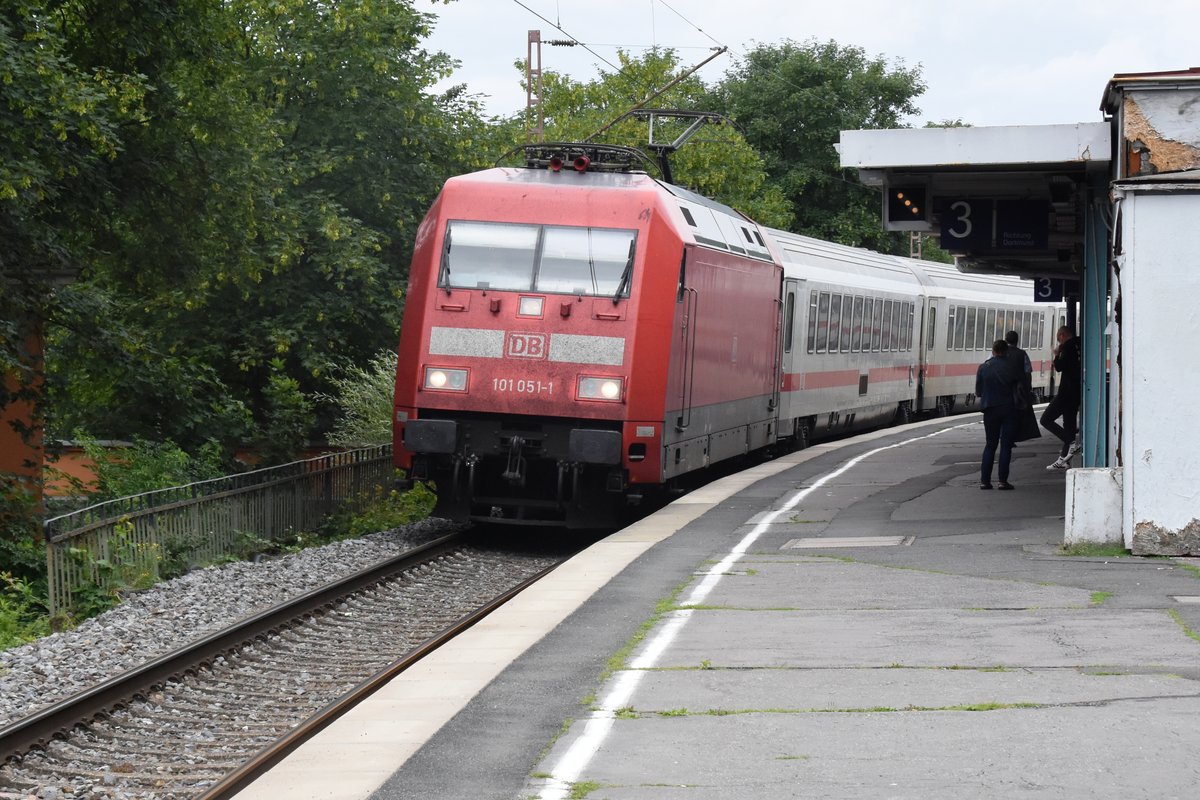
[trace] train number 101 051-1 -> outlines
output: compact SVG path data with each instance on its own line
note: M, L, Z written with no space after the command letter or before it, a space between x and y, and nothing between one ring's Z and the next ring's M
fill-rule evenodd
M492 389L497 392L513 392L523 394L553 394L553 381L546 381L529 379L497 378L492 379Z

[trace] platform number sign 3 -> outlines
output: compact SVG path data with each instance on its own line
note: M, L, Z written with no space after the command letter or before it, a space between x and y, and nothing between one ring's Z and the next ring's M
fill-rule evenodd
M1063 279L1040 277L1034 279L1034 302L1059 302L1063 300L1064 296L1064 283Z
M943 212L939 214L941 246L951 252L964 253L990 248L992 244L994 219L994 202L990 200L966 199L956 199L947 203Z
M946 226L944 235L960 240L970 238L974 228L974 224L971 217L972 213L972 207L970 202L963 200L953 202L950 206L951 218Z

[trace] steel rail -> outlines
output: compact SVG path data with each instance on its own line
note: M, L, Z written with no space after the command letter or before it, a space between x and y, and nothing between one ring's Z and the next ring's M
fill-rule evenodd
M393 574L452 550L464 538L462 533L455 533L435 540L367 569L275 606L155 659L141 666L74 695L0 729L0 765L21 756L30 750L45 746L51 739L78 724L87 722L144 695L151 689L226 654L295 620L336 602L341 598L381 581Z
M198 796L197 800L228 800L271 769L288 755L404 671L477 623L521 592L558 567L557 562L529 578L463 617L436 635L424 641L391 665L364 681L259 752L236 771Z

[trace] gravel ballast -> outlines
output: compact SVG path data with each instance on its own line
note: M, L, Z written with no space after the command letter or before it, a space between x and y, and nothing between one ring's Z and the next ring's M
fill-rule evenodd
M442 519L428 519L409 526L252 563L240 562L199 569L128 597L120 605L76 627L0 653L0 728L40 709L239 620L452 532L457 526Z

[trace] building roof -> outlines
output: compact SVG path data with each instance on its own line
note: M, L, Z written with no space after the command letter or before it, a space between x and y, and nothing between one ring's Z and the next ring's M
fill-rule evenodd
M1116 73L1105 87L1100 106L1100 110L1106 113L1112 113L1118 108L1121 93L1128 88L1167 88L1176 87L1182 84L1195 84L1200 88L1200 67L1192 67L1187 69L1133 73Z

